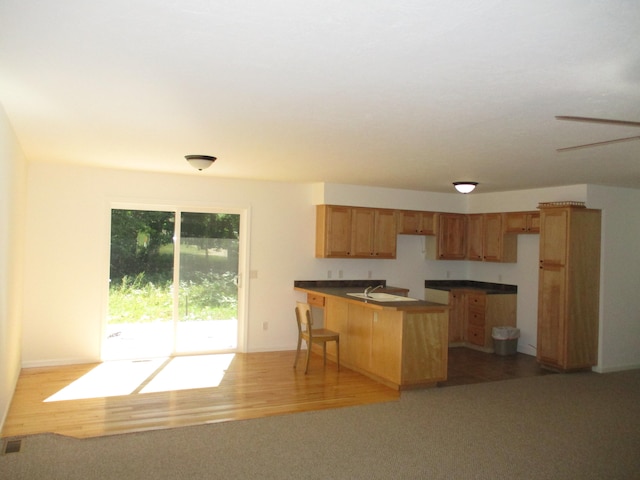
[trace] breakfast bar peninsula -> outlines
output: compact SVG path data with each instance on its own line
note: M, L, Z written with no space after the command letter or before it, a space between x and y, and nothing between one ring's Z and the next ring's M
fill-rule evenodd
M317 324L322 319L323 327L340 333L340 359L341 365L356 371L395 389L402 389L431 386L447 379L448 343L448 324L449 306L406 297L407 289L387 287L385 281L368 280L364 281L294 281L294 290L306 293L306 300L316 311L321 309L322 313L314 313L314 320ZM334 344L327 347L327 357L335 362L336 353ZM366 287L379 287L374 290L365 294Z

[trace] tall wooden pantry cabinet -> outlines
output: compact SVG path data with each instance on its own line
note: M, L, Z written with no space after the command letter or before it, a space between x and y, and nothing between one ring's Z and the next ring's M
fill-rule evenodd
M555 370L566 371L587 369L597 364L601 229L601 210L588 209L581 206L557 206L541 203L540 232L540 252L537 360L541 365Z

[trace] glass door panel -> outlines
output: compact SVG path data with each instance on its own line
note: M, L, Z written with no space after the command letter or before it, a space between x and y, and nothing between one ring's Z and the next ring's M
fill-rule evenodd
M175 212L113 209L111 215L111 236L109 298L106 333L103 343L102 359L118 359L165 356L173 352L173 300L172 287L174 264L174 250L173 239L175 227Z
M103 340L102 358L106 360L156 357L184 353L205 353L236 350L238 342L238 291L240 214L177 212L113 209L111 219L111 241L109 303L106 334Z
M181 212L179 249L180 253L178 308L176 332L176 353L188 353L230 350L235 350L237 346L238 328L238 289L237 285L239 258L239 215L219 213L199 213Z

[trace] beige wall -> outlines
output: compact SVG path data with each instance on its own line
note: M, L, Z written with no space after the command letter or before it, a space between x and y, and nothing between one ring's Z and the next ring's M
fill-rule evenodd
M637 246L640 235L640 190L588 185L588 205L594 208L602 209L602 230L600 326L599 344L600 350L600 360L597 370L603 372L634 368L640 368L640 293L640 251Z
M22 281L25 198L26 192L26 161L2 106L0 104L0 430L7 414L21 365L21 337L22 333L21 314L22 304Z
M391 284L409 287L411 295L422 298L424 279L462 278L518 284L520 291L518 314L523 333L522 350L534 354L537 295L537 236L522 238L519 242L521 261L515 265L500 265L433 261L424 259L424 244L420 237L400 236L397 260L355 260L317 259L313 257L314 229L314 204L319 202L452 211L493 211L535 208L540 201L563 200L588 200L586 186L474 195L443 194L339 185L314 185L214 179L205 175L169 175L38 164L30 167L29 184L27 255L25 266L27 291L32 292L24 306L23 363L28 366L98 360L100 352L100 339L105 306L108 269L108 230L110 201L122 201L169 205L228 206L249 211L250 225L248 267L256 277L248 281L246 345L248 351L263 351L295 348L296 334L290 306L299 295L291 289L294 279L326 279L330 270L335 279L341 270L344 279L367 278L369 270L373 277L385 279ZM617 368L624 358L624 365L640 365L640 353L633 353L625 328L632 327L618 320L608 329L609 310L602 312L604 341L599 361L602 369ZM606 189L598 193L617 205L616 188L609 193ZM606 235L626 235L621 225L612 225ZM624 279L638 287L636 278L629 274ZM622 278L612 277L610 282L621 282ZM262 328L264 321L270 323L267 331ZM43 249L42 238L48 239ZM613 283L603 291L616 287Z

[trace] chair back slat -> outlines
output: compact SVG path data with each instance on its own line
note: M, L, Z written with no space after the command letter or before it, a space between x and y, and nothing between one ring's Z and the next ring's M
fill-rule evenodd
M310 305L307 303L301 302L297 302L296 311L296 315L300 330L308 332L312 329L313 322Z

